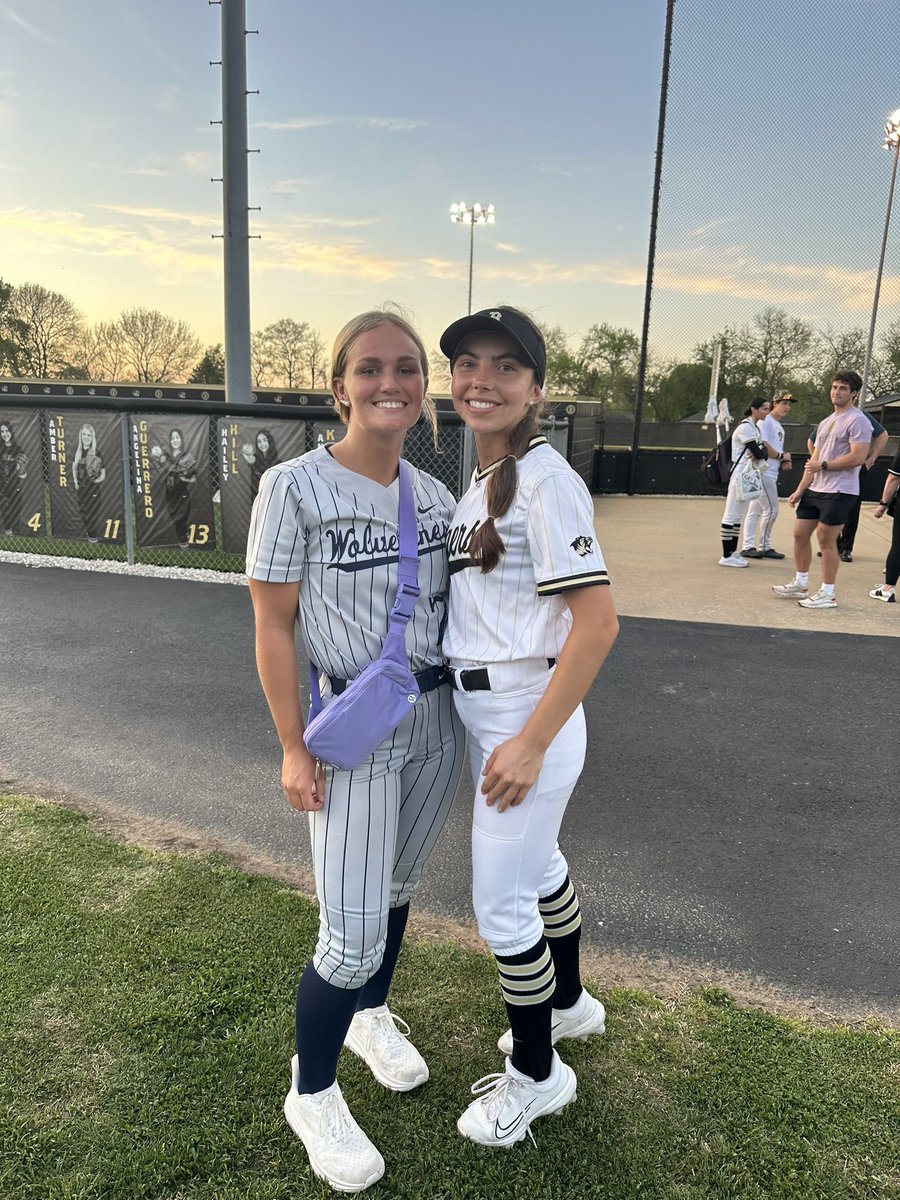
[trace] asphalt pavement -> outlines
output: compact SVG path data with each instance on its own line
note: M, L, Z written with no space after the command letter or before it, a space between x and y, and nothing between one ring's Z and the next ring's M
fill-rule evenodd
M897 759L894 708L898 623L856 634L794 616L770 592L779 575L743 579L786 627L721 622L743 571L708 575L726 593L715 621L626 615L610 660L585 701L590 743L585 770L567 814L562 840L583 900L585 946L608 981L659 988L719 983L752 1000L855 1019L869 1014L900 1022L900 892L897 868ZM306 822L286 806L278 782L280 753L254 670L250 599L245 587L0 564L0 631L6 670L0 700L0 769L5 784L65 794L239 853L301 875L309 866ZM420 893L419 910L472 929L468 840L471 786L465 778ZM625 543L611 536L613 573L630 571ZM597 529L613 515L601 501ZM703 517L713 530L719 513Z

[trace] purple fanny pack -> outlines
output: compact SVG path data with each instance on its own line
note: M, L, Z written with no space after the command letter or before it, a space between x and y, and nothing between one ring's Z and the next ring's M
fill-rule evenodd
M419 596L417 534L413 496L406 463L401 459L399 466L399 555L397 596L389 617L388 630L379 659L371 663L326 708L322 706L317 667L311 663L311 702L309 718L304 734L304 741L310 753L323 762L342 769L352 769L366 760L412 710L420 693L415 677L409 667L405 644L405 630Z

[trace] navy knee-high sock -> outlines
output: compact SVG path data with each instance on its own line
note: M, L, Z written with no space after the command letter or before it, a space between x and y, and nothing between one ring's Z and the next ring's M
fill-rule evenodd
M298 1089L301 1094L318 1092L327 1088L335 1081L338 1058L358 1001L361 989L343 989L328 983L320 977L310 961L305 969L298 984L296 999L296 1044L299 1063L299 1080Z
M388 916L385 948L381 965L378 970L366 983L358 995L357 1010L376 1008L386 1003L409 914L409 902L403 905L389 910Z

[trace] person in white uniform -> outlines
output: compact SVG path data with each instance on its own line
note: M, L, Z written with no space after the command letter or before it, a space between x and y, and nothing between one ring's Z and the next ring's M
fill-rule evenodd
M762 475L763 495L750 503L743 526L743 542L741 556L746 559L753 558L783 560L786 555L772 548L772 531L779 512L778 477L781 469L790 470L792 463L791 455L784 452L785 431L782 423L790 412L794 396L786 393L773 403L772 409L759 424L759 436L768 453L765 470ZM759 548L755 545L758 532L759 538Z
M256 646L259 674L283 750L282 783L292 807L308 813L321 926L314 954L299 980L296 1002L296 1049L284 1115L307 1149L312 1170L338 1191L357 1192L377 1181L385 1171L382 1156L350 1114L335 1075L343 1044L364 1059L380 1084L402 1093L427 1081L429 1067L407 1037L408 1029L387 1007L387 997L407 920L410 899L449 812L463 760L463 737L454 710L440 643L446 618L448 583L446 535L455 502L444 484L410 467L417 512L420 596L406 630L407 656L422 693L406 718L366 761L353 770L326 769L305 748L294 632L299 621L310 657L319 670L326 704L380 654L397 588L398 557L399 461L405 434L422 414L428 375L427 355L419 336L399 313L375 311L356 317L338 334L332 361L332 389L347 435L264 472L251 516L246 567L256 620Z
M500 1038L506 1068L472 1086L476 1098L457 1121L462 1135L487 1146L507 1146L524 1138L535 1118L558 1111L576 1097L575 1074L553 1047L560 1039L604 1032L604 1006L582 988L579 964L580 908L557 837L568 803L585 761L586 731L582 702L619 631L605 564L596 539L592 499L582 480L540 433L539 422L546 369L545 339L533 321L515 308L500 306L454 321L439 343L452 364L452 404L474 435L479 465L452 521L448 539L451 579L449 619L443 645L450 665L455 703L466 729L475 790L472 833L473 901L480 932L495 956L511 1029Z
M769 411L770 402L762 397L754 397L744 412L742 421L737 425L732 436L732 465L720 533L722 545L722 555L718 561L720 566L732 568L746 568L750 562L738 552L742 523L747 513L751 500L741 498L740 484L742 473L754 471L764 467L767 453L760 439L759 425Z

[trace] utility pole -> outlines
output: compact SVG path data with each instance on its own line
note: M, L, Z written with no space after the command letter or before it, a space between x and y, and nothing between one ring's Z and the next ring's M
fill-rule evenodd
M225 374L225 402L251 403L252 394L250 347L249 240L246 38L245 0L221 0L222 73L223 235L224 256Z

